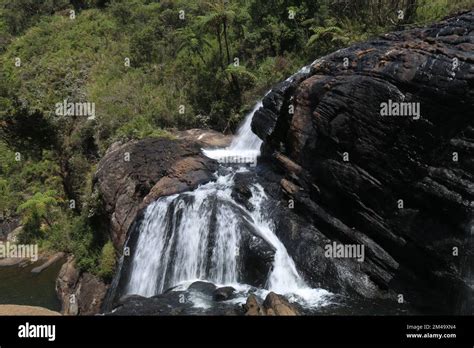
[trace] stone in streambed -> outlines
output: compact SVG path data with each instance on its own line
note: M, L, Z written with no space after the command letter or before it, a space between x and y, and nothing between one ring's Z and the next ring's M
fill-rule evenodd
M260 304L257 297L253 294L249 296L246 303L243 307L245 312L245 315L250 316L296 316L300 314L294 305L290 303L284 297L273 292L270 292L266 297L263 303Z
M282 296L274 293L275 292L270 292L263 303L263 307L265 311L266 315L273 316L294 316L299 315L299 313L295 306L291 304Z
M234 293L235 293L235 289L232 287L229 286L225 287L221 287L216 289L213 293L213 299L216 301L225 301L232 298Z
M216 289L216 287L213 283L202 281L196 281L189 286L187 290L190 291L198 292L200 293L211 297Z
M264 313L258 301L256 296L252 293L247 299L246 303L243 307L246 316L259 316L264 315Z
M222 302L213 302L212 306L196 306L194 302L196 299L197 288L207 292L212 288L204 282L195 282L194 290L176 291L170 291L163 294L148 298L136 295L128 295L121 298L112 312L105 314L108 315L121 316L125 315L140 316L152 315L156 316L183 315L243 315L243 310L239 305Z

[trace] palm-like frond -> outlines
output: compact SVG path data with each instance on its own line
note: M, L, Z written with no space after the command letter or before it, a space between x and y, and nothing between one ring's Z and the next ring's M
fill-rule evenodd
M46 217L51 208L58 205L57 192L53 190L49 190L44 193L39 192L29 199L23 203L18 206L17 212L23 214L24 219L27 219L34 215L40 218Z
M240 79L246 79L252 81L256 81L257 77L243 66L235 66L231 64L226 67L225 72L228 76L234 75Z

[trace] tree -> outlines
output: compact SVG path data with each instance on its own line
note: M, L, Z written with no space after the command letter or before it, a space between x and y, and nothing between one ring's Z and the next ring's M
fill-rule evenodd
M178 49L178 52L185 52L197 55L200 59L204 65L206 65L206 61L204 57L204 52L206 48L210 48L212 46L204 36L196 34L191 28L187 27L178 30L177 32L179 39L181 43Z
M23 153L28 153L37 159L41 158L43 149L51 149L57 146L57 131L50 121L44 117L42 113L38 111L31 111L14 102L8 110L0 112L0 139L4 141L10 148Z
M17 212L21 214L23 223L28 223L29 221L36 220L43 222L50 228L52 227L52 221L51 216L53 208L58 205L57 192L53 190L49 190L44 193L39 192L18 206Z
M115 269L116 263L116 259L115 250L112 242L108 241L103 247L102 249L98 267L98 275L102 277L103 279L108 280L112 279Z
M222 71L226 71L226 66L232 62L229 40L229 27L236 15L235 11L229 8L227 0L214 0L216 1L206 3L210 10L209 14L199 17L199 21L204 28L208 27L215 31L219 47L219 58ZM231 73L231 81L235 91L240 101L241 95L241 90L237 78ZM226 63L224 60L223 47L225 48L226 54Z
M10 199L11 195L11 191L10 186L8 181L2 178L0 178L0 220L3 220L7 215L8 217L8 212L11 200Z

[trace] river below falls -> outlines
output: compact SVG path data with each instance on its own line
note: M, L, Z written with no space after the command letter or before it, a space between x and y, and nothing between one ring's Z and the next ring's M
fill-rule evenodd
M61 305L56 293L55 288L56 280L63 262L57 262L38 274L31 273L31 270L44 262L44 260L29 265L25 267L14 266L4 267L0 267L0 304L23 305L43 307L55 311L60 311Z

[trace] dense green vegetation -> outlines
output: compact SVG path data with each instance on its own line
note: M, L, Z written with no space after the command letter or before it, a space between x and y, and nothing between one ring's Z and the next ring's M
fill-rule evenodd
M107 279L111 276L114 265L114 251L105 233L94 221L99 199L90 189L96 163L112 142L147 137L170 136L174 129L211 128L225 132L233 131L254 102L271 86L320 56L355 42L365 40L381 33L431 22L458 11L473 8L474 0L231 0L162 0L109 0L0 0L0 217L2 221L19 218L23 226L21 242L37 241L44 249L68 251L75 254L82 269L91 271ZM56 116L56 103L71 102L95 103L95 118Z

